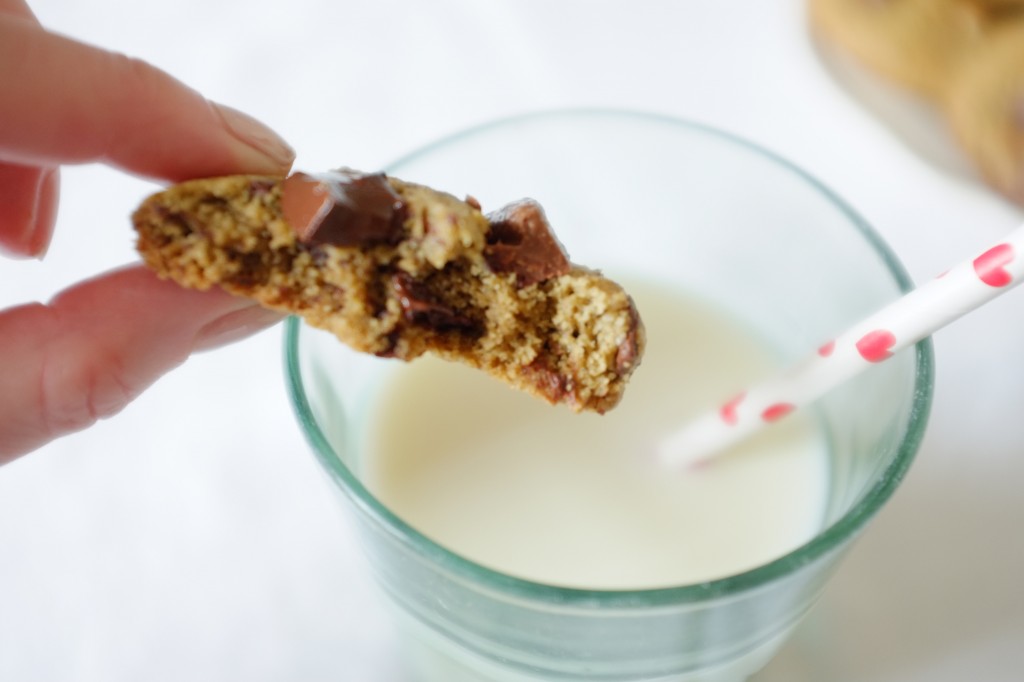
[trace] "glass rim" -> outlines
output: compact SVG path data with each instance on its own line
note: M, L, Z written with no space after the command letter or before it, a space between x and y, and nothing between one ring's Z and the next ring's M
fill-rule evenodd
M839 519L796 548L771 561L739 573L700 583L650 588L605 590L557 586L517 577L492 569L446 549L409 525L379 501L346 466L330 444L313 415L304 386L298 358L299 336L303 325L294 315L286 321L284 333L284 355L288 393L303 433L319 461L357 507L378 521L403 545L434 562L437 566L520 598L571 605L591 605L597 601L606 607L643 608L704 601L755 589L788 574L841 547L845 541L854 537L889 499L909 469L924 436L931 405L933 389L934 355L930 337L915 344L915 368L912 405L896 455L867 491ZM738 136L707 125L665 115L624 110L587 108L543 111L502 118L450 134L405 155L385 167L387 173L449 145L508 126L536 120L585 117L627 118L679 127L713 136L774 162L782 170L796 175L829 201L877 252L903 294L914 287L902 264L877 232L851 207L832 190L802 168L767 149Z

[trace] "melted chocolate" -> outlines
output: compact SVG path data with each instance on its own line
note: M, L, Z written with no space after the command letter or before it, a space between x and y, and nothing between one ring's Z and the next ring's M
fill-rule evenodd
M326 244L347 247L364 247L379 244L395 244L402 238L406 213L405 204L388 182L384 174L364 174L345 169L322 174L294 173L284 181L282 191L282 210L286 220L296 233L301 242L314 246Z
M523 374L529 379L542 396L552 403L568 402L571 406L579 403L575 391L575 382L572 377L563 375L549 365L549 363L542 355L529 364L522 367Z
M533 200L525 199L506 206L487 216L491 224L484 253L485 259L492 270L499 273L515 273L516 285L521 288L568 273L571 266L564 249L554 236L541 206Z
M393 285L406 320L413 324L440 332L459 331L474 336L480 336L484 331L480 323L456 311L440 302L430 293L424 285L405 273L398 273L393 278Z

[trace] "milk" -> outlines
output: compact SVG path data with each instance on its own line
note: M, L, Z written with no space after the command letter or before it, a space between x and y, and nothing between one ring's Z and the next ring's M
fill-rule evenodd
M369 489L400 518L441 545L480 564L514 576L553 585L591 589L643 589L697 583L741 572L772 560L806 542L821 528L826 506L828 463L824 438L808 415L796 414L766 430L700 470L671 472L659 467L652 454L658 440L689 418L778 369L777 357L747 329L698 300L654 289L630 288L649 333L647 351L619 406L605 415L575 414L515 391L477 371L428 358L395 368L377 396L365 445L362 476Z

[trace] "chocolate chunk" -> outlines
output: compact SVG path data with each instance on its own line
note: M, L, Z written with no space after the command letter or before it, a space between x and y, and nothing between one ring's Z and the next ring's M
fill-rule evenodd
M639 349L639 336L642 332L641 324L637 313L632 304L629 311L630 321L630 326L623 341L619 344L616 355L616 372L621 376L626 375L634 369L638 363Z
M282 208L285 219L295 231L300 241L312 245L327 244L348 247L363 247L378 244L394 244L401 240L406 212L404 202L392 188L383 174L365 174L344 169L316 175L294 173L284 181L282 191Z
M386 335L384 342L384 347L374 353L375 356L383 358L391 358L396 357L397 353L396 352L401 333L399 329L395 329Z
M167 227L174 226L179 233L179 236L184 236L196 232L187 215L177 211L176 212L165 206L159 205L155 207L155 213L159 220L163 221Z
M393 278L393 286L398 298L405 318L411 323L432 329L439 332L456 331L464 332L472 336L479 336L483 334L483 326L478 322L455 311L437 300L424 285L405 273L398 273Z
M575 392L575 382L572 377L564 376L554 369L544 357L540 356L529 364L522 367L523 373L544 398L553 404L565 401L571 404L578 404L578 399Z
M571 267L565 250L555 237L540 205L533 200L525 199L506 206L488 215L491 225L483 255L492 270L499 273L515 273L517 287L524 287L568 273Z

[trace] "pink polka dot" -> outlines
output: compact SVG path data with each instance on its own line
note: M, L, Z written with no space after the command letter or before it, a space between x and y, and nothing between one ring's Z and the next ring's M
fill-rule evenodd
M896 342L895 336L890 332L884 329L880 329L869 332L856 342L856 347L860 355L866 360L873 363L880 362L892 356L891 348Z
M796 407L792 404L783 402L779 402L771 405L762 412L762 419L767 422L774 422L792 412Z
M745 393L740 393L728 401L721 407L719 412L722 419L727 425L735 425L738 421L738 416L736 411L738 404L742 401L745 396Z
M981 281L992 287L1004 287L1012 282L1012 275L1003 267L1014 261L1014 250L1010 244L1003 243L993 247L975 259L973 265L975 272Z

